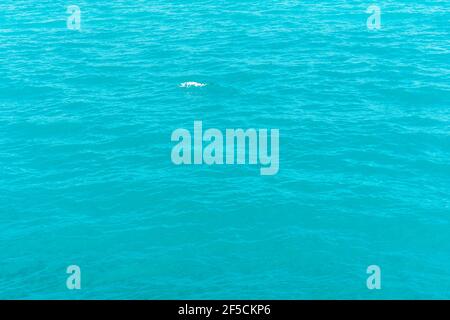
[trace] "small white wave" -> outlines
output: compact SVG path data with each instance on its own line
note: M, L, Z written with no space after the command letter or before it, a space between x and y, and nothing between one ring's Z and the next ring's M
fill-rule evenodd
M184 82L179 85L179 86L183 88L194 87L203 87L207 85L208 84L196 82L192 81L188 82Z

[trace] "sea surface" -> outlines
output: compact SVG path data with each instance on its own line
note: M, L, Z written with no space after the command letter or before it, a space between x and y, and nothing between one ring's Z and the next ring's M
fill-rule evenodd
M309 0L242 0L63 1L0 0L0 299L450 299L450 0L383 1ZM280 170L275 176L261 176L256 165L173 165L171 133L178 128L193 130L194 120L203 121L203 128L263 128L280 130ZM373 3L381 8L381 30L368 30L366 9ZM78 5L81 10L81 31L67 29L67 5ZM368 265L381 267L381 290L369 290L366 285ZM81 290L67 290L68 265L81 267ZM189 81L207 84L201 87L179 85Z

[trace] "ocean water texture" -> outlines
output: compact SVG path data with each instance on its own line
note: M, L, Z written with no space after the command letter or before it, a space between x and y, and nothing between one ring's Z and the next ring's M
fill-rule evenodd
M450 299L450 1L403 1L255 1L198 0L112 1L44 1L2 0L0 4L0 299L280 299ZM171 163L171 132L178 128L192 129L194 120L202 120L205 128L276 128L280 130L280 172L274 176L259 176L259 166L176 166ZM366 289L366 266L378 264L382 271L382 290ZM66 289L66 267L73 264L81 266L82 290ZM75 4L81 8L81 32L66 29L66 7ZM372 4L380 5L382 30L368 31L366 8ZM206 83L205 87L179 87L184 82Z

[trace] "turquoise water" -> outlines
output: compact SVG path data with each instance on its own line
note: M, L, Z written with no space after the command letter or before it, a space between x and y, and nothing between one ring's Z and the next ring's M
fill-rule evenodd
M367 30L367 1L230 1L218 0L180 1L37 1L1 0L0 15L0 298L97 299L260 299L335 299L450 298L450 1L376 1L382 10L380 30ZM276 128L280 130L280 171L274 176L261 176L256 165L175 166L171 161L171 132L178 128L192 129L194 120L201 120L206 128ZM74 3L81 8L81 32L66 29L66 7ZM66 289L66 267L73 264L81 267L82 290ZM374 263L382 269L382 290L368 290L366 268ZM191 81L206 83L205 87L180 88L180 83Z

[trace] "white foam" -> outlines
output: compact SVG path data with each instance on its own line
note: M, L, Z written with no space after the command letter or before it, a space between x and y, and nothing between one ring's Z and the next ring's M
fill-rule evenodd
M189 82L184 82L179 85L179 86L183 88L194 87L203 87L207 85L207 84L191 81Z

